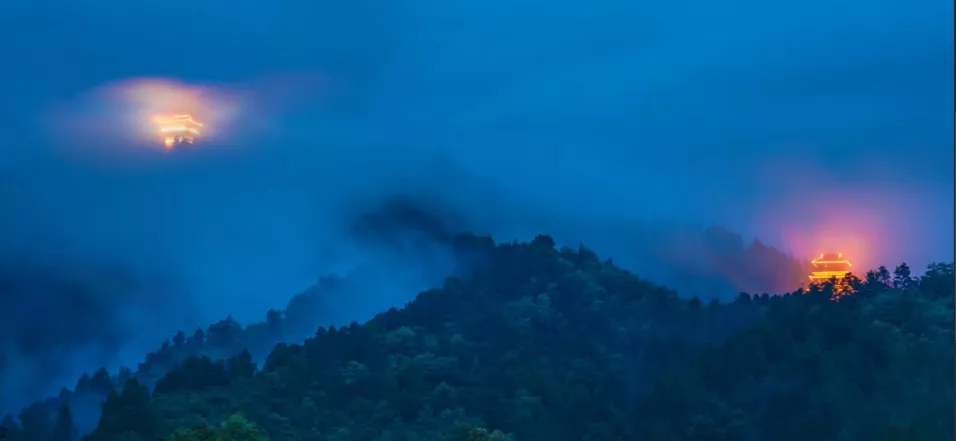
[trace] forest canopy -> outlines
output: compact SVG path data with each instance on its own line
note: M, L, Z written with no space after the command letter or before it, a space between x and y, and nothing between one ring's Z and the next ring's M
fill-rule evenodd
M230 317L192 333L178 333L133 370L125 369L113 375L102 369L56 397L33 405L3 421L9 441L78 441L136 441L159 440L303 441L502 440L532 441L693 440L937 440L953 438L953 263L933 263L918 277L903 263L892 271L882 267L845 280L855 293L835 299L833 282L781 295L742 293L730 303L686 298L605 261L586 248L558 248L549 236L539 236L529 243L496 243L490 238L464 234L452 238L455 255L469 263L469 271L419 295L403 308L385 311L366 323L323 327L296 305L315 304L315 297L346 288L331 278L293 300L285 311L268 311L265 321L244 327ZM101 410L94 426L84 428L78 413L90 414L90 408ZM309 328L309 339L271 345Z

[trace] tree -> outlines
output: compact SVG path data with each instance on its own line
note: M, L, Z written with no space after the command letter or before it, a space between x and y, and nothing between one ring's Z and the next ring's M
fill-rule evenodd
M13 417L12 415L7 414L0 425L0 440L19 441L26 440L23 434L23 430Z
M489 431L488 429L481 427L462 427L460 437L461 441L510 441L511 437L499 431Z
M230 316L225 319L218 322L209 327L206 332L206 342L216 348L230 350L236 348L239 343L242 332L242 326Z
M201 328L197 328L194 332L192 336L188 339L187 344L195 347L204 345L205 339L205 332Z
M268 438L263 430L240 414L231 415L217 427L200 427L188 429L179 429L166 439L166 441L268 441Z
M865 283L848 278L862 293L831 301L833 283L783 295L742 295L728 304L688 299L612 265L584 247L555 250L553 240L541 235L533 244L480 242L481 254L462 250L476 266L436 288L422 292L408 306L388 310L365 323L323 328L300 344L289 341L274 346L259 371L249 353L278 315L244 328L228 318L193 336L195 342L161 347L119 388L105 370L80 380L76 391L111 390L90 441L259 441L267 436L273 441L489 441L509 439L561 441L644 441L764 439L791 440L952 439L952 264L933 265L918 279L900 269L896 282L909 287L903 296L885 268L869 272ZM12 441L51 441L63 402L83 402L66 391L56 399L35 404L20 414L21 432L13 439L17 421L6 422ZM284 311L283 327L308 334L318 323L313 303L296 301L308 310ZM345 297L355 288L343 279L336 293ZM141 381L157 372L152 396ZM162 359L168 354L169 367L150 364Z
M890 274L887 268L881 265L878 268L876 272L877 280L882 284L886 286L890 286L891 280Z
M233 414L226 419L219 427L220 437L221 441L267 441L268 439L264 431L256 425L250 422L240 414Z
M266 316L266 323L270 331L274 337L279 337L282 333L282 312L274 309L268 309Z
M173 339L173 341L174 345L178 347L183 345L185 343L186 339L185 335L182 331L178 331L175 335Z
M184 429L178 429L165 440L167 441L220 441L222 440L218 433L215 429L206 427L198 427L200 428Z
M51 441L73 441L77 439L77 431L75 427L71 410L69 404L62 404L58 412L57 420L54 426Z
M906 263L902 263L894 269L893 285L895 288L902 289L909 288L913 281L911 277L911 272L909 267Z
M152 439L157 429L155 415L150 407L150 397L148 389L134 378L125 383L121 393L111 392L102 407L102 412L99 423L95 431L87 439L91 441L110 441L120 434L131 433L145 439Z
M226 364L229 377L231 379L247 378L252 377L256 370L256 365L252 360L251 353L247 350L243 350L241 353L227 360Z

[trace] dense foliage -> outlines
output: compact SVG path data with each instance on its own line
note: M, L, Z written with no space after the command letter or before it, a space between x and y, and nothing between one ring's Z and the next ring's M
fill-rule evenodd
M307 319L271 311L266 322L246 329L229 318L188 338L182 334L149 357L136 373L125 371L111 378L103 369L54 402L34 406L4 422L10 441L76 441L71 396L101 394L102 414L86 441L205 440L341 441L460 440L578 441L645 440L937 440L953 438L953 263L933 264L922 277L913 277L904 263L892 274L884 268L847 280L856 293L835 299L832 283L780 296L743 294L728 304L687 299L618 268L586 249L558 249L547 235L528 243L495 244L489 239L465 234L454 239L455 251L475 265L469 276L449 278L441 288L424 292L402 309L390 309L364 324L322 328L301 344L280 344L272 348L260 369L254 364L255 343Z

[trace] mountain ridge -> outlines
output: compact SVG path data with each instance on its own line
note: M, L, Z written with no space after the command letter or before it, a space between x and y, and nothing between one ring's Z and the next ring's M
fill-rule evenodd
M467 256L475 270L470 276L448 278L441 288L424 291L402 309L390 309L365 324L322 328L303 343L273 347L258 373L252 365L249 342L267 341L269 333L281 333L287 317L270 310L265 321L244 328L229 317L188 338L182 333L151 355L135 374L128 370L113 378L103 371L78 384L76 390L93 389L106 396L103 415L88 440L113 439L124 426L110 427L116 402L143 383L157 381L153 397L141 402L143 413L173 416L147 425L157 432L139 434L141 440L220 420L240 409L274 439L339 439L329 435L298 437L299 424L286 418L278 421L242 398L232 406L207 402L208 413L200 419L168 401L178 396L203 396L209 388L225 391L236 388L237 394L253 393L251 383L275 381L296 368L299 359L310 367L306 376L319 376L343 393L350 390L348 376L379 376L376 387L360 386L367 413L376 407L377 390L392 391L380 398L392 412L407 405L416 411L390 415L403 423L383 423L362 436L381 436L382 430L410 438L446 425L433 436L440 440L459 423L505 430L519 439L570 439L568 434L593 439L641 434L649 439L663 439L649 427L667 434L679 429L647 420L653 409L643 408L642 427L629 427L621 421L621 412L638 410L675 380L673 372L686 372L693 359L719 356L724 338L753 338L753 326L769 326L778 335L781 327L762 324L767 318L796 320L787 309L837 311L869 329L874 314L893 315L884 304L901 301L920 314L950 308L942 323L951 325L951 295L947 306L943 280L952 279L952 264L933 265L922 278L911 278L905 265L897 268L896 281L875 271L859 281L860 295L842 302L829 302L831 287L780 296L742 295L729 304L679 298L674 291L643 280L600 259L586 247L557 249L552 238L542 235L527 243L496 244L489 238L464 233L451 240L456 256ZM557 366L577 366L593 378L580 385L601 406L580 416L561 405L550 389L572 392L553 380L575 374L554 371ZM682 416L699 433L738 433L737 411L723 403L712 409L700 409L708 419L701 423L694 414ZM63 414L61 403L50 403L21 415L20 422L7 418L11 440L36 438L17 438L30 428L53 433L52 415ZM516 401L500 410L487 407L504 398L485 397L474 375L513 386L498 386ZM433 385L410 393L395 388L406 368L425 376L408 379ZM705 379L719 373L689 372L685 378L703 377L696 384L710 395L728 394ZM425 405L435 411L436 402L445 402L450 420L441 422L418 415ZM326 279L312 295L342 289L335 279ZM213 386L182 376L198 370L209 373ZM326 422L320 432L359 429ZM879 321L901 330L914 324L885 319ZM939 324L929 320L923 331L938 337ZM144 367L177 362L181 367L155 371ZM878 430L857 422L856 433L880 434ZM310 350L331 354L333 360L311 359ZM940 425L913 418L924 429L940 430ZM509 412L532 412L521 423L513 419ZM332 399L340 406L350 406L345 395ZM341 423L346 416L334 412L327 417ZM517 402L539 403L522 411ZM900 293L919 293L929 291L912 299ZM289 415L301 412L292 403ZM362 346L374 354L361 355ZM437 398L446 393L460 398Z

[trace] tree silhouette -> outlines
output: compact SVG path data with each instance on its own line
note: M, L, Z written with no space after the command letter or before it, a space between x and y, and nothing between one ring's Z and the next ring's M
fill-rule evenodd
M931 264L923 275L913 275L904 263L891 274L884 267L839 281L852 289L833 302L837 280L778 295L740 293L732 302L686 298L614 266L585 247L557 249L553 238L538 235L531 243L500 243L468 234L449 241L471 266L468 271L424 292L403 308L392 308L364 323L320 327L312 300L299 298L284 311L266 313L266 321L245 327L229 317L186 339L177 337L146 357L138 369L111 377L104 369L80 379L73 391L33 405L3 422L11 441L58 441L71 438L72 402L102 395L102 416L87 441L352 441L435 441L546 440L550 441L799 440L952 440L953 350L953 263ZM339 296L349 295L349 284L339 279L323 282ZM272 332L285 335L286 341L264 349ZM769 247L753 244L754 253L769 253ZM253 354L266 354L260 370ZM730 248L738 241L721 236ZM312 337L298 341L300 332Z

